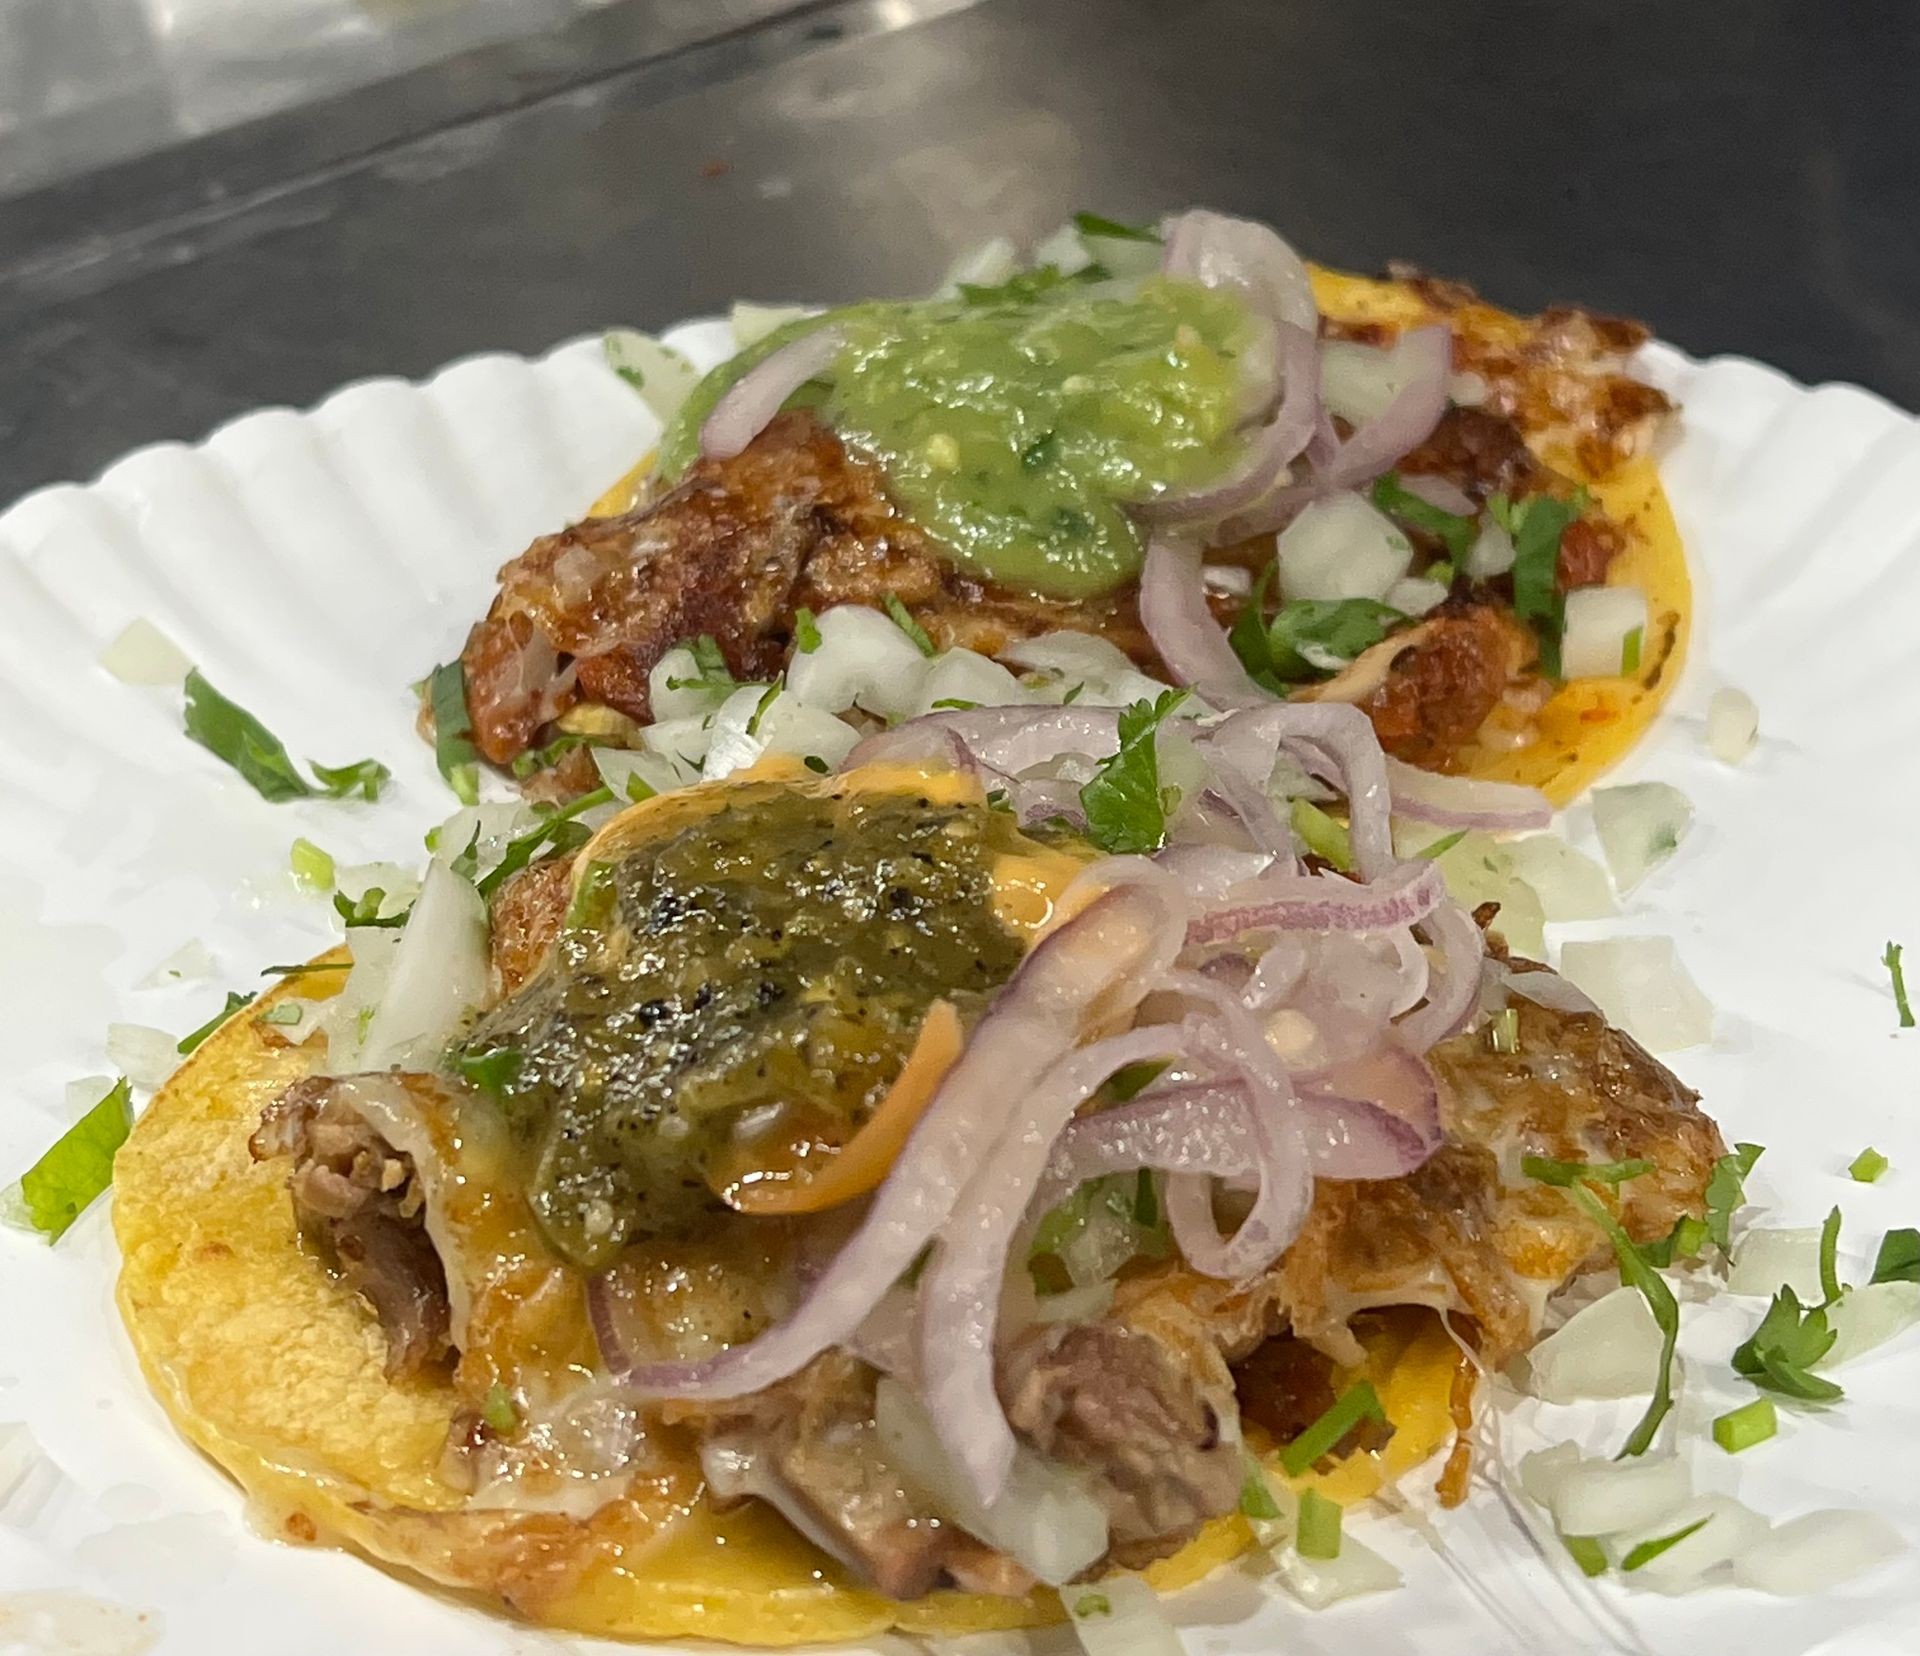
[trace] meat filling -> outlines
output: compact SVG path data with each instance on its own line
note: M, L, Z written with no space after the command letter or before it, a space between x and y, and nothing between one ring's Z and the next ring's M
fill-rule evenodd
M329 1079L314 1077L293 1083L268 1107L248 1146L255 1161L290 1155L295 1163L288 1184L300 1230L324 1250L349 1288L364 1298L374 1311L387 1343L386 1373L390 1379L417 1374L446 1360L452 1354L449 1299L443 1265L426 1231L424 1194L410 1157L395 1151L357 1110L338 1098Z

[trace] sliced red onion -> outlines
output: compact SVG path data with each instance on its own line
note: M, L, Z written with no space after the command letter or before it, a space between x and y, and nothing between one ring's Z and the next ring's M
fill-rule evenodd
M868 737L854 747L840 768L847 771L877 761L940 756L949 737L961 744L972 766L984 766L1011 776L1068 752L1101 758L1117 751L1119 709L1075 706L1058 707L1009 706L929 713Z
M1277 325L1279 370L1285 388L1282 401L1270 420L1250 434L1240 455L1224 476L1192 489L1168 493L1130 504L1133 514L1150 523L1170 525L1214 522L1249 507L1282 482L1288 466L1303 450L1315 432L1318 415L1316 344L1313 334L1284 321Z
M793 393L834 364L844 344L839 328L828 324L810 332L771 353L747 372L721 397L700 427L701 452L710 458L725 459L738 455L762 432Z
M1281 489L1247 511L1224 520L1217 534L1224 543L1269 533L1287 523L1306 502L1323 495L1357 487L1382 474L1430 435L1446 410L1451 366L1451 332L1444 325L1412 330L1402 335L1397 347L1404 352L1410 375L1383 412L1354 431L1316 470L1308 483Z
M1195 688L1204 700L1216 707L1250 706L1275 700L1247 674L1208 606L1201 574L1201 553L1198 546L1168 537L1153 537L1148 544L1140 585L1139 606L1142 624L1176 682Z
M1440 971L1437 983L1429 982L1427 1002L1394 1025L1397 1038L1409 1051L1424 1052L1466 1026L1478 1005L1485 942L1480 927L1453 903L1442 903L1424 921L1439 956Z
M1128 885L1108 892L1037 945L997 996L917 1124L855 1233L788 1318L758 1337L702 1361L637 1366L623 1350L602 1351L608 1367L632 1392L652 1397L723 1398L749 1395L797 1371L820 1352L850 1336L924 1246L945 1228L985 1146L997 1143L1025 1094L1076 1041L1081 1022L1097 1007L1102 1017L1123 1017L1178 953L1186 917L1167 890Z
M1317 337L1319 316L1309 272L1298 254L1268 225L1196 208L1165 221L1162 272L1168 276L1197 282L1206 287L1238 287L1258 312Z
M1434 474L1408 473L1400 477L1401 486L1409 493L1442 511L1455 515L1471 518L1478 515L1479 507L1464 490L1447 478Z
M1388 756L1385 765L1394 815L1438 826L1496 831L1544 828L1551 822L1554 808L1542 792L1527 786L1438 774L1416 768Z
M1247 851L1218 845L1171 845L1154 855L1153 860L1196 900L1217 903L1235 888L1268 872L1276 864L1274 855L1265 851Z
M1325 1136L1309 1135L1309 1146L1317 1165L1332 1176L1353 1179L1397 1177L1424 1162L1442 1143L1443 1129L1438 1082L1427 1061L1401 1047L1387 1046L1299 1081L1300 1106ZM1397 1147L1397 1154L1388 1154L1389 1143ZM1374 1119L1377 1113L1390 1118L1384 1122Z
M1500 986L1506 995L1517 995L1546 1009L1573 1014L1600 1014L1601 1009L1590 997L1557 972L1545 969L1517 971L1490 961L1489 968L1498 970Z
M986 1504L1000 1498L1017 1444L995 1392L994 1341L1008 1255L1047 1164L1052 1144L1079 1106L1116 1071L1129 1065L1178 1057L1181 1035L1175 1027L1136 1029L1070 1052L1023 1093L1017 1113L998 1145L980 1161L959 1202L964 1221L945 1230L921 1288L920 1353L925 1399L943 1445Z
M1332 873L1270 877L1241 893L1233 903L1198 914L1188 926L1189 945L1203 945L1233 938L1250 931L1377 932L1421 922L1447 901L1444 877L1434 862L1423 859L1401 864L1377 881L1363 884Z

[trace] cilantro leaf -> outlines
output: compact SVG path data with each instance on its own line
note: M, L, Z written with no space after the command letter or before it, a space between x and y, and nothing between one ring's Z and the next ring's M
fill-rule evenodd
M374 760L362 760L343 767L313 766L320 783L310 783L298 772L283 743L262 725L259 720L215 689L196 668L189 671L185 680L184 733L235 769L264 798L272 803L317 796L338 798L358 790L367 800L374 800L391 773Z
M1404 613L1373 599L1352 598L1339 600L1293 600L1282 605L1267 627L1270 672L1279 680L1290 683L1331 675L1408 619Z
M1017 272L1002 284L993 285L960 283L957 290L967 306L1030 305L1047 293L1062 286L1104 280L1109 275L1105 267L1095 262L1069 275L1050 262L1029 270Z
M1120 745L1114 754L1102 761L1096 774L1079 790L1090 838L1103 850L1116 855L1157 851L1165 841L1167 802L1160 784L1155 736L1165 719L1188 698L1185 689L1164 691L1154 702L1143 699L1132 704L1119 717Z
M1277 558L1262 571L1228 633L1228 642L1248 674L1265 687L1278 692L1280 687L1275 670L1266 614L1268 592L1277 575Z
M1380 510L1441 541L1456 564L1465 558L1477 535L1477 525L1473 518L1452 513L1434 505L1405 487L1396 471L1389 471L1376 480L1371 492L1373 502Z
M552 768L568 753L586 744L587 738L576 733L563 733L546 745L528 750L515 758L510 766L515 779L525 780L542 771Z
M476 889L483 898L490 899L507 879L539 858L540 853L559 854L578 849L590 836L588 830L573 820L584 812L611 801L614 797L611 789L604 786L580 796L548 815L537 827L509 842L499 863L476 882Z
M472 740L472 729L463 663L458 659L434 668L427 680L427 698L434 726L435 757L438 770L463 805L473 806L478 800L479 753Z
M1532 623L1540 642L1542 670L1551 678L1560 678L1560 643L1564 622L1564 600L1557 583L1560 544L1565 530L1584 510L1584 494L1577 494L1572 502L1543 494L1517 502L1504 502L1494 515L1514 538L1515 558L1512 572L1515 614Z
M496 1046L477 1052L463 1051L455 1058L455 1067L462 1080L474 1087L497 1097L504 1096L517 1078L524 1061L524 1054L518 1049L507 1046Z
M1643 1454L1652 1445L1660 1425L1672 1407L1672 1372L1679 1329L1679 1307L1670 1287L1590 1186L1577 1182L1567 1187L1568 1197L1602 1230L1614 1249L1623 1282L1641 1292L1663 1336L1652 1401L1621 1449L1618 1459Z
M802 606L796 610L794 625L794 640L797 652L808 655L819 649L822 639L816 618L810 608Z
M114 1155L129 1135L132 1117L129 1081L122 1077L107 1094L51 1146L19 1180L20 1195L33 1227L55 1241L67 1231L86 1207L112 1184Z
M930 658L936 654L936 647L928 634L902 601L893 592L887 592L883 600L886 612L903 633L915 644L923 656Z
M1239 1502L1239 1511L1248 1518L1270 1521L1281 1518L1281 1511L1273 1496L1265 1471L1253 1457L1249 1454Z
M1153 226L1129 224L1089 212L1074 213L1072 222L1083 237L1088 237L1136 241L1161 245L1163 238Z
M1880 1246L1871 1278L1872 1283L1895 1281L1920 1282L1920 1231L1912 1228L1897 1228L1887 1232Z
M1916 1019L1909 1000L1902 962L1903 946L1889 941L1886 945L1882 961L1889 972L1898 1015L1899 1028L1915 1028Z
M690 650L695 660L695 671L691 677L668 677L667 686L671 690L692 689L726 693L737 686L737 682L717 641L710 635L704 634L692 639L682 641L674 648Z
M333 906L347 928L365 928L396 929L404 927L411 912L411 908L390 916L381 916L380 911L387 895L382 887L367 887L356 900L347 898L344 893L334 893Z
M1717 1160L1705 1190L1705 1223L1708 1236L1724 1255L1730 1251L1730 1229L1733 1212L1745 1201L1744 1182L1764 1150L1764 1146L1741 1142L1727 1155Z
M1781 1286L1753 1335L1732 1353L1731 1367L1757 1385L1804 1401L1825 1402L1843 1396L1842 1387L1809 1371L1833 1345L1837 1335L1829 1326L1825 1307L1804 1308L1792 1286Z
M234 1013L252 1003L256 996L255 992L243 992L227 991L223 1008L205 1023L179 1040L176 1049L182 1055L190 1055Z

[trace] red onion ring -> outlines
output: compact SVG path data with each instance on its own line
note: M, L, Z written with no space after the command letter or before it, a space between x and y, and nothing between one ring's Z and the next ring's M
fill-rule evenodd
M1208 607L1201 575L1201 554L1198 546L1163 536L1149 539L1140 585L1139 608L1142 624L1176 683L1193 687L1210 704L1217 707L1251 706L1275 700L1247 674Z
M1196 208L1165 220L1162 274L1196 282L1207 287L1237 286L1260 313L1317 336L1319 313L1305 261L1268 225Z
M1427 1002L1394 1025L1396 1037L1409 1051L1424 1052L1466 1026L1478 1004L1485 940L1480 928L1472 919L1451 903L1442 903L1423 922L1435 944L1441 969L1438 984L1429 983Z
M1169 891L1129 885L1110 890L1036 946L995 998L873 1197L863 1223L786 1319L757 1337L706 1360L638 1365L619 1347L601 1352L611 1373L640 1396L717 1399L750 1395L794 1373L820 1352L848 1338L925 1246L945 1228L985 1146L998 1141L1026 1091L1077 1041L1080 1023L1097 1008L1103 1018L1123 1017L1178 952L1186 918Z
M994 1350L1003 1275L1034 1191L1045 1172L1053 1142L1082 1103L1115 1072L1129 1065L1178 1056L1182 1034L1174 1027L1148 1027L1102 1040L1068 1054L1047 1070L1027 1092L1001 1141L980 1163L959 1200L967 1221L945 1231L922 1284L919 1346L926 1404L947 1452L988 1505L1000 1498L1017 1444L995 1391Z
M1348 800L1351 842L1357 870L1364 879L1374 880L1396 864L1391 841L1390 795L1382 750L1364 713L1347 704L1304 702L1276 703L1269 699L1264 705L1235 711L1204 734L1201 744L1210 754L1216 752L1264 787L1281 746L1294 754L1309 771L1338 787Z
M1186 524L1219 520L1252 505L1282 481L1290 463L1301 453L1314 433L1317 419L1316 342L1312 334L1285 322L1277 324L1280 371L1285 388L1282 401L1270 420L1251 435L1237 460L1222 477L1192 489L1167 493L1129 504L1134 516L1155 524Z
M1230 905L1213 908L1196 916L1188 925L1187 940L1190 947L1218 942L1250 931L1377 932L1418 923L1448 902L1444 877L1434 862L1423 859L1401 864L1375 882L1355 882L1335 874L1282 875L1261 880Z
M1077 705L1058 707L1011 706L928 713L867 737L856 745L839 767L844 772L875 761L939 756L943 732L960 742L972 764L1012 776L1069 751L1097 759L1111 754L1119 748L1118 709Z
M1478 515L1480 507L1462 488L1445 477L1433 474L1409 473L1400 477L1401 486L1409 493L1442 511L1458 516L1471 518Z
M728 459L740 454L766 427L794 392L834 364L844 344L839 328L825 324L776 350L744 374L719 400L700 427L701 452L709 458Z
M1384 760L1394 815L1443 827L1508 831L1542 828L1551 822L1554 808L1543 793L1532 787L1428 772L1389 757Z

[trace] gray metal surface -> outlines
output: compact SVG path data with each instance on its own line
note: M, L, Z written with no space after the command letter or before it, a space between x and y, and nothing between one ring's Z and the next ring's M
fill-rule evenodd
M1397 256L1464 277L1516 307L1572 299L1640 316L1690 350L1748 352L1810 379L1851 378L1920 405L1920 204L1909 88L1920 83L1920 20L1903 7L1752 0L1735 11L1644 0L1497 1L1467 8L1298 0L845 0L706 43L629 56L566 59L531 77L517 102L470 64L461 88L426 70L410 79L407 106L433 112L429 131L378 98L261 126L0 207L0 498L51 478L84 475L143 440L190 436L262 402L302 403L362 374L417 374L474 349L532 350L617 320L650 325L724 306L733 296L835 298L926 287L956 252L994 233L1036 237L1078 206L1129 216L1200 201L1273 219L1313 256L1364 270ZM658 9L633 3L585 21L595 27Z

